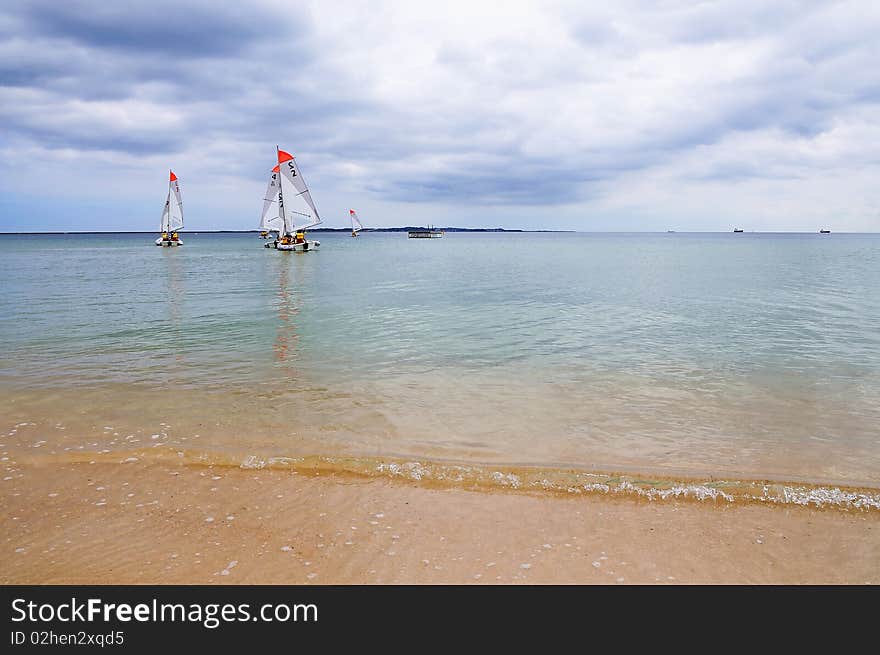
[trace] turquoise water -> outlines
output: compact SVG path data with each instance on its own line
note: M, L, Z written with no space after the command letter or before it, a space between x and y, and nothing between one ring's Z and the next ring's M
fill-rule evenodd
M113 406L144 409L141 427L130 412L114 417L139 431L158 418L145 409L158 402L175 406L167 443L183 442L199 417L201 447L283 455L336 453L577 467L600 470L644 470L701 475L720 474L880 485L880 235L447 233L443 239L409 240L404 233L311 234L323 243L317 253L284 253L263 248L255 234L183 234L183 248L157 248L150 234L0 236L0 392L17 403L19 419L33 412L54 423L72 420L71 407L85 407L96 422L77 427L96 440ZM204 429L206 414L218 419L214 432Z

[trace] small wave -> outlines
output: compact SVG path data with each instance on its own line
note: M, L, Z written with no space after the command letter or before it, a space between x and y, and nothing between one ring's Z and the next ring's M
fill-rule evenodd
M453 463L386 458L323 455L297 456L241 455L160 447L125 451L69 453L26 458L34 463L73 462L133 464L168 463L185 466L231 467L246 470L276 469L308 474L323 473L375 478L399 479L425 486L574 495L596 494L635 498L650 501L688 500L726 505L752 503L852 510L880 511L880 490L876 489L747 480L713 480L658 478L645 479L633 474L590 472L571 469Z

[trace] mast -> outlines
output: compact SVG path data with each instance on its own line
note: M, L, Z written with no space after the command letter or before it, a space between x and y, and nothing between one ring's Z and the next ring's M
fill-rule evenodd
M288 236L291 232L289 228L288 217L284 206L283 193L283 183L281 178L283 177L280 173L280 166L281 162L280 157L280 149L276 144L276 156L279 166L279 195L278 199L279 203L279 213L282 219L282 226L283 232L280 236Z

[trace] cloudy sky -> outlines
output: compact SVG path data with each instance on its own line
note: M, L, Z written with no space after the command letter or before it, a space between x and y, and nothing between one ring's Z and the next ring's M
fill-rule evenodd
M327 227L348 225L347 208L355 207L366 227L420 224L585 230L791 230L880 231L880 2L785 1L455 2L164 1L4 0L0 10L0 231L157 229L171 167L181 179L187 229L256 229L276 143L295 154Z

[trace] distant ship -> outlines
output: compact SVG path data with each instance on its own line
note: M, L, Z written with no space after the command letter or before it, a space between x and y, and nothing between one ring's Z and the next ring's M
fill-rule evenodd
M831 232L830 229L827 229L823 228L819 230L820 235L821 234L828 234Z
M742 233L744 230L741 228L734 228L733 231L735 233Z
M408 238L439 238L443 236L444 232L441 230L436 229L432 226L427 229L420 229L408 231Z

